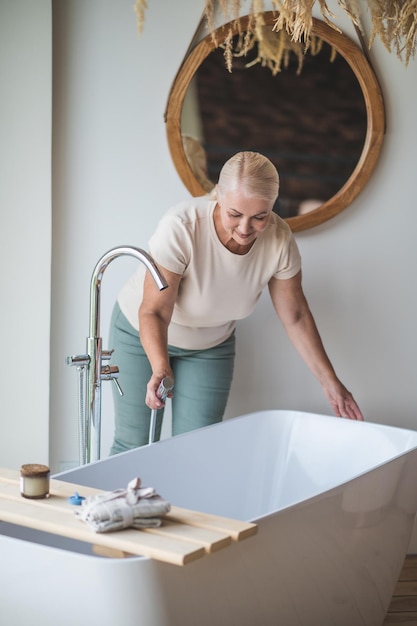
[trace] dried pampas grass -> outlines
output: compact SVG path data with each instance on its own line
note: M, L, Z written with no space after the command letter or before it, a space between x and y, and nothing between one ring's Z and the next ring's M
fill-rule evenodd
M298 62L296 73L299 75L302 69L306 51L306 46L304 43L292 40L285 30L274 31L269 27L263 26L261 34L258 31L249 35L248 32L242 33L235 42L229 33L227 40L220 45L225 49L224 53L227 69L232 72L232 61L233 57L246 57L251 50L256 50L256 57L247 63L245 67L249 68L259 63L261 66L269 68L274 76L284 68L288 68L291 55L296 55ZM308 49L311 55L315 55L319 53L322 48L323 40L314 35L310 37ZM329 61L332 62L337 54L333 47Z
M367 46L371 47L376 37L380 38L383 44L389 52L395 52L399 59L407 65L415 54L417 39L417 0L336 0L364 37L364 30L361 17L361 8L365 7L370 13L372 27ZM273 10L277 12L277 17L272 30L279 32L284 30L292 42L303 44L306 51L311 43L312 15L313 6L318 3L323 20L331 27L340 30L333 21L334 15L329 9L325 0L271 0ZM263 22L264 0L252 0L250 11L251 18L245 43L240 49L239 54L247 46L252 45L252 39L258 41L262 57L259 62L263 62L268 54L274 72L292 48L282 36L272 40L266 33ZM226 33L222 41L216 41L214 17L216 11L220 10L227 22L233 22L234 28L238 27L242 4L241 0L200 0L204 6L203 10L209 31L216 44L225 47L226 64L230 70L234 52L231 47L233 26ZM137 16L138 32L142 30L148 0L135 0L135 11ZM270 50L271 40L280 50ZM299 48L294 52L298 55Z
M148 4L147 0L136 0L134 7L134 9L136 16L137 30L140 35L143 30L146 9Z
M372 46L375 38L379 37L386 49L390 52L394 52L406 66L415 55L417 43L417 0L337 0L341 7L364 36L365 35L361 16L361 8L369 11L371 19L371 32L369 36L368 47ZM304 43L307 49L310 44L312 23L312 9L317 1L323 19L329 26L341 32L333 20L335 16L329 9L325 0L272 0L272 8L277 11L277 18L272 29L279 32L284 29L293 42ZM251 7L252 25L252 33L262 45L265 32L263 28L262 15L264 9L263 0L254 0ZM226 20L233 19L238 19L241 7L240 0L219 0L219 7L223 12ZM210 25L216 4L216 0L205 0L205 12L211 33ZM276 50L270 59L279 58L280 52ZM278 39L277 44L279 48L284 40ZM265 44L265 50L270 44L270 38ZM299 49L293 51L298 55ZM287 47L284 54L288 52ZM272 62L276 68L276 63Z
M408 65L410 58L415 56L417 29L417 0L394 0L390 2L385 2L382 0L368 0L368 4L371 11L372 21L372 29L370 39L370 47L376 37L379 37L388 51L394 51L398 57Z

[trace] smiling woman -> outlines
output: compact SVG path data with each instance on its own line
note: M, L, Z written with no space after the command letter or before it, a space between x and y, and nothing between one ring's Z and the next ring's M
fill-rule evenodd
M301 256L288 224L272 210L279 191L279 176L275 166L266 156L254 151L241 151L229 158L223 166L214 192L185 200L170 208L163 216L149 242L149 250L170 287L160 293L140 268L120 292L112 317L110 342L117 355L120 374L123 378L124 395L115 392L115 436L111 452L116 454L148 443L150 423L157 442L160 438L165 402L158 393L161 381L168 376L173 382L172 407L172 434L177 435L222 421L231 388L235 359L235 330L238 322L253 313L264 290L268 288L273 306L293 345L322 387L323 393L337 416L360 420L364 418L352 395L339 379L325 351L301 285Z
M258 236L265 231L270 222L271 212L279 191L279 180L278 173L271 161L252 152L238 154L228 160L221 169L216 190L217 202L213 215L216 232L221 242L227 249L236 254L246 254L251 248Z
M220 240L227 249L236 254L245 254L250 250L258 235L264 231L268 226L271 210L271 202L262 198L242 196L240 192L231 192L224 195L218 195L219 200L213 214L215 229Z
M326 221L348 206L369 180L380 153L385 127L383 100L377 80L370 65L360 50L350 39L318 20L313 20L312 34L325 43L319 55L305 55L301 74L297 75L298 62L274 76L270 70L258 64L248 67L253 58L234 59L231 74L226 71L222 50L217 48L211 36L206 37L192 49L182 65L171 88L166 111L167 138L174 163L180 177L190 192L197 197L207 190L186 155L182 136L192 134L192 122L197 127L200 141L206 151L208 179L216 180L221 165L230 155L242 150L253 150L265 153L279 170L282 182L279 202L274 209L287 220L293 231L302 230ZM216 30L216 40L221 43L230 29L237 35L237 25L229 24ZM267 11L264 15L265 25L271 28L277 15ZM244 33L249 17L240 19L240 27ZM336 60L331 63L332 50L336 51Z

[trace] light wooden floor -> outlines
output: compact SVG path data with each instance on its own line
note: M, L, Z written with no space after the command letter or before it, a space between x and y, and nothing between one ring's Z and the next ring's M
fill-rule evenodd
M404 565L397 584L383 626L417 626L417 555L408 555L405 560Z

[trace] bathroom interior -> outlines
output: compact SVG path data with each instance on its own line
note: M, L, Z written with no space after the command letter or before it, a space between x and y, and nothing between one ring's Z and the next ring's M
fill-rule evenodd
M175 135L167 136L167 106L171 90L201 20L203 3L184 0L149 2L140 36L132 0L73 0L69 2L16 0L0 4L0 64L4 97L1 106L2 209L1 272L4 297L1 344L3 349L0 466L16 470L26 462L47 463L55 475L78 467L77 378L66 362L67 355L83 353L88 330L90 274L101 255L117 245L135 245L144 249L161 215L172 205L195 191L181 154L175 151ZM417 96L416 63L412 57L407 64L377 38L366 52L383 96L384 116L383 138L366 181L343 209L324 221L292 223L303 260L303 285L329 354L339 375L356 396L367 422L416 430L416 336L414 331L416 247L413 238L416 221L413 180L416 145L415 101ZM237 331L237 362L225 420L262 410L279 409L329 415L329 409L320 388L292 348L265 295L252 316L239 324ZM125 257L110 264L103 280L101 325L104 344L113 303L119 289L138 261ZM102 458L107 457L112 437L111 383L105 382L102 393ZM334 22L357 46L362 46L352 22L336 0L327 1ZM417 530L411 535L407 553L417 554ZM361 7L367 34L371 27L366 6ZM312 16L323 20L316 2Z

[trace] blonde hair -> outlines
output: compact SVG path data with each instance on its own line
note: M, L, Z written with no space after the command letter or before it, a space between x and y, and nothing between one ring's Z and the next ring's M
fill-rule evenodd
M224 194L231 191L239 191L248 196L262 198L274 202L278 196L279 190L279 177L277 169L269 159L260 153L248 151L244 151L236 154L226 161L220 172L218 183L218 191L220 195Z

